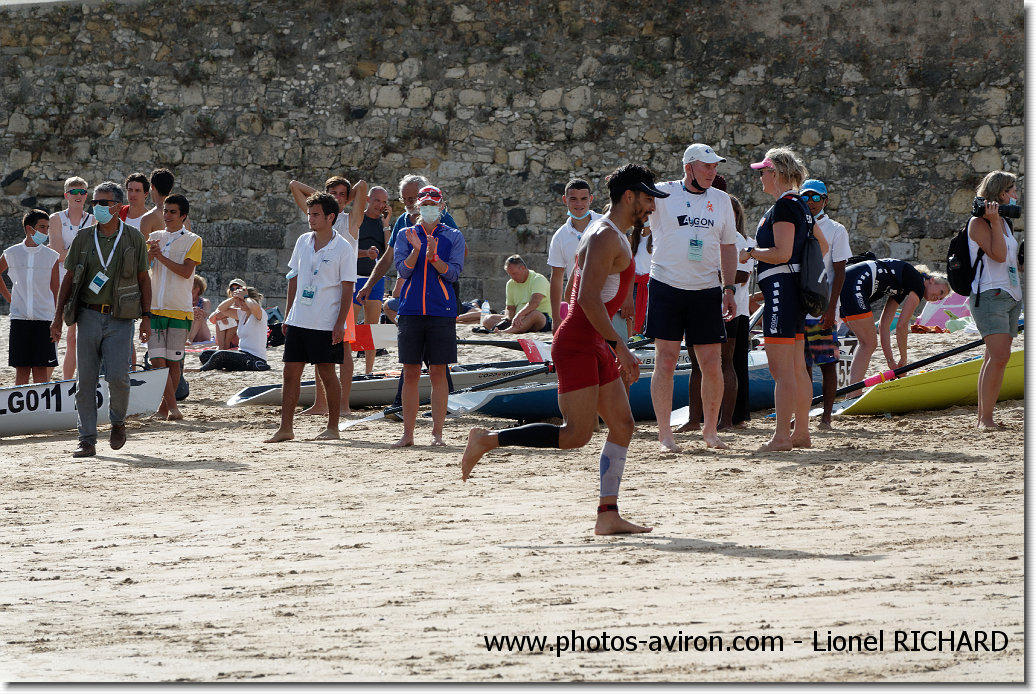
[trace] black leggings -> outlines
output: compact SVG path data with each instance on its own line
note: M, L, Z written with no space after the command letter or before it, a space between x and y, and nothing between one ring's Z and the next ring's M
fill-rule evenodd
M266 361L243 351L219 350L207 350L198 355L202 365L200 371L216 370L217 369L229 371L267 371L271 368Z

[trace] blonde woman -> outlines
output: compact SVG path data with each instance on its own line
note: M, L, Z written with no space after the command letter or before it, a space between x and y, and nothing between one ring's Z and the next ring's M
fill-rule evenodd
M969 247L972 264L976 262L979 249L985 253L978 264L968 306L985 343L986 349L978 383L978 429L992 429L1000 426L993 420L993 408L998 399L1013 339L1017 335L1022 296L1017 241L1007 220L998 213L1000 205L1016 203L1016 176L1004 171L993 171L985 177L977 189L977 195L985 199L985 211L982 217L973 217L968 226Z
M793 150L781 147L768 150L763 160L750 166L759 172L763 191L775 198L775 203L765 214L757 230L756 246L739 251L740 262L755 260L758 283L764 297L763 327L768 364L775 383L776 430L769 441L760 451L787 451L797 447L810 447L809 412L812 394L812 381L806 368L804 354L804 324L806 312L799 300L798 260L814 220L797 190L809 174Z

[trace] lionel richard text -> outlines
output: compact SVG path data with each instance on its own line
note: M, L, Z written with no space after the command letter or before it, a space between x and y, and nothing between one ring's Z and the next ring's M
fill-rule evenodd
M842 634L826 630L813 632L812 644L814 652L866 652L895 651L967 652L1002 651L1007 647L1009 640L1005 632L994 630L880 630L875 633L863 634Z

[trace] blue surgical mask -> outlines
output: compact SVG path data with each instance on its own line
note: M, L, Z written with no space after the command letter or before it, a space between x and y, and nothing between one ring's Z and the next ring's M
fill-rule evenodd
M101 224L105 224L111 221L113 217L108 206L104 205L94 205L93 212L95 219Z
M33 232L32 239L36 244L41 246L49 244L49 237L48 235L38 231Z
M424 205L419 208L419 210L422 221L429 223L438 221L440 214L439 206L429 205Z
M1017 199L1013 197L1010 199L1008 204L1011 205L1017 205Z
M577 216L573 215L571 211L567 213L569 217L575 220L580 220L584 219L590 215L591 211L589 210L581 216Z

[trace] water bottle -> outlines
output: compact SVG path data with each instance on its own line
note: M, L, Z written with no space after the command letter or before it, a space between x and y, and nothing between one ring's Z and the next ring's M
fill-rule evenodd
M481 318L484 319L490 315L491 315L491 311L490 304L488 300L483 300L480 310L481 312Z

